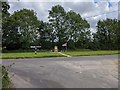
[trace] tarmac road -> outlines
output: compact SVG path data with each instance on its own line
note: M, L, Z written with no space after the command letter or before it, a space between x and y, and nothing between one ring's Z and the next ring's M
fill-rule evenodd
M117 64L118 60L118 55L106 55L104 56L90 56L72 57L66 57L48 58L30 59L26 59L8 60L3 60L2 63L3 64L6 66L11 65L9 64L15 63L10 69L9 67L10 76L15 75L11 78L13 83L16 88L118 88L118 68Z

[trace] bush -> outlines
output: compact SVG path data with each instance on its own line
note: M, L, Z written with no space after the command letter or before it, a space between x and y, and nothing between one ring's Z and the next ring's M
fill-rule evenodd
M5 67L6 66L4 66L0 67L1 69L2 67L1 71L2 69L2 77L1 75L2 79L2 88L10 88L10 86L11 82L8 76L8 73Z

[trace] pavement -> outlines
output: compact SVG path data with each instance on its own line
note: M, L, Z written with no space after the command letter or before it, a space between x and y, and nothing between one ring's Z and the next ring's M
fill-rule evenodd
M118 64L118 55L106 55L102 56L90 56L72 57L63 57L49 58L23 59L17 59L15 60L11 59L3 60L2 63L3 65L8 66L14 63L12 66L12 67L7 68L9 69L9 75L10 75L15 88L118 88L118 67L117 62Z

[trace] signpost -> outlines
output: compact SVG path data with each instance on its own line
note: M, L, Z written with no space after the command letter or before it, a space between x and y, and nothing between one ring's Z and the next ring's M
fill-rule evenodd
M61 46L65 47L63 48L66 49L67 52L67 43L65 43Z
M37 54L37 48L41 48L41 46L30 46L31 49L32 47L35 51L35 54Z
M67 41L65 41L67 42L62 45L67 52L67 45L70 39L70 36L69 36Z

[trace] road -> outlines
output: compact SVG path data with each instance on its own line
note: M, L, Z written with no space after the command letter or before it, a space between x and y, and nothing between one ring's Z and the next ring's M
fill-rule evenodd
M10 76L14 75L15 76L11 77L13 83L16 88L117 88L118 86L118 68L117 64L118 60L118 55L107 55L103 56L90 56L72 57L66 57L48 58L31 59L27 59L7 60L3 60L2 63L6 66L11 65L9 64L15 63L10 69L9 67Z

